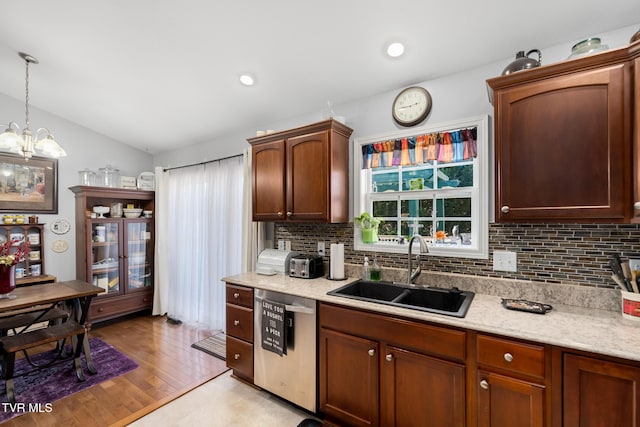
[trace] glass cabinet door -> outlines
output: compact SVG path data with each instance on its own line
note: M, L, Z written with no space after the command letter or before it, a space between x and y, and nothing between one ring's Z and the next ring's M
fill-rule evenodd
M151 232L150 223L146 221L135 222L131 221L127 221L127 231L126 240L127 248L127 258L128 286L127 291L152 286L152 259L153 253L151 245Z
M92 240L91 247L92 254L91 273L93 284L104 289L109 293L121 293L119 262L120 258L119 229L120 223L116 221L112 222L91 222L91 236Z

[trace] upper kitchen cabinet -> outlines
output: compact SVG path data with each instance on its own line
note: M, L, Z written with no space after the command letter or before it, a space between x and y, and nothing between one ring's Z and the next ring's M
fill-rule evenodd
M635 216L640 220L640 183L638 172L639 117L640 98L634 84L634 74L640 84L637 67L640 54L640 42L623 48L494 78L488 80L490 98L495 108L496 222L596 222L619 223L632 222Z
M339 122L331 119L306 126L248 139L252 147L252 181L253 221L270 221L327 222L331 223L348 222L349 218L349 140L352 130Z

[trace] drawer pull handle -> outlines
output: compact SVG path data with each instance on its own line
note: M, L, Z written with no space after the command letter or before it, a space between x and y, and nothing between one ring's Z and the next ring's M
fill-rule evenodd
M233 294L234 298L237 299L240 297L240 294L237 292Z
M489 389L489 383L485 380L481 380L480 383L480 387L485 390Z
M637 209L639 209L640 211L640 200L639 202L635 202L634 204L634 208Z
M234 359L237 360L240 358L240 354L236 353L234 355Z
M506 214L510 212L510 207L508 206L502 206L501 208L501 212Z
M234 320L234 325L237 326L241 323L240 322L239 320Z
M282 217L283 215L284 214L280 211L278 211L277 214L278 217Z
M393 359L393 355L391 354L387 354L385 357L386 361L391 362Z
M375 355L375 349L369 349L368 351L368 355L372 357Z
M509 363L513 361L513 355L510 353L505 353L504 356L504 360Z
M291 217L293 215L291 211L288 211L287 213L287 217Z

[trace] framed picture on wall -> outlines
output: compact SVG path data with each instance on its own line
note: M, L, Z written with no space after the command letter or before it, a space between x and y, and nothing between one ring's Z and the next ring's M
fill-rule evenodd
M57 188L58 160L38 157L33 157L27 160L21 156L1 153L0 158L0 213L18 213L41 213L58 214Z

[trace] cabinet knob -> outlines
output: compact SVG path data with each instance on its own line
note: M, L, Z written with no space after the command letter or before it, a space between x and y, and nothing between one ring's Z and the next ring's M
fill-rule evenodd
M372 357L375 355L375 349L369 349L368 351L368 355Z
M634 209L640 209L640 201L636 202L634 204Z
M237 326L241 323L240 322L239 320L234 320L234 322L233 322L235 326Z
M288 211L287 213L287 217L291 217L292 216L292 212Z
M385 357L386 361L391 362L393 359L393 355L391 354L387 354Z
M277 215L278 217L282 217L283 215L284 214L280 211L276 213L278 214Z
M512 362L513 360L513 356L512 354L507 352L508 353L505 353L503 357L506 362Z
M487 390L489 388L489 384L488 381L484 380L481 380L480 383L480 387L485 390Z
M236 299L238 299L240 296L241 295L237 292L233 294L233 297Z
M502 206L501 208L501 212L507 214L505 213L509 213L510 209L509 206Z
M240 358L240 354L236 353L234 355L234 359L237 360Z

